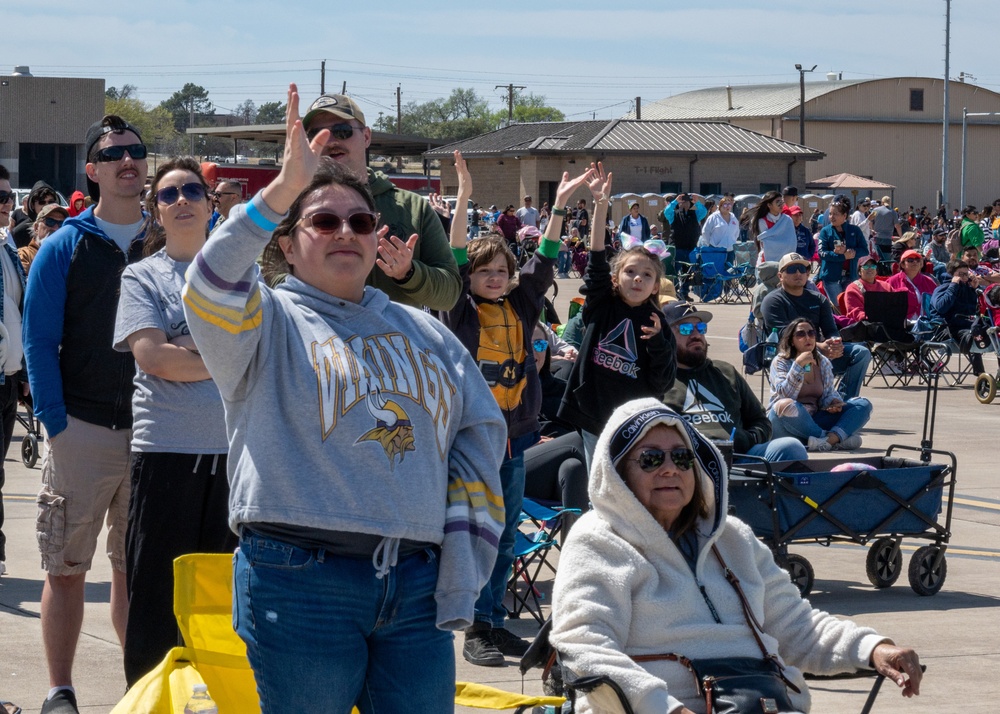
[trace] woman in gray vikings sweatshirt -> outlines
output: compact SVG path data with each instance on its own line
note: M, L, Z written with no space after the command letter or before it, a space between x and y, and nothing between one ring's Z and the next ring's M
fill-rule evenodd
M364 282L375 261L390 276L406 274L413 244L375 232L374 202L366 186L335 161L319 158L329 131L307 140L297 115L298 95L290 89L284 165L277 179L245 205L238 206L194 260L183 295L189 328L225 403L229 443L230 525L241 537L234 563L234 623L247 648L264 711L328 711L369 710L437 712L453 710L455 667L451 631L471 626L474 601L491 572L504 517L498 473L506 436L503 418L471 356L444 326L418 310L396 304ZM255 261L272 237L266 256L280 256L291 276L272 291L261 282Z

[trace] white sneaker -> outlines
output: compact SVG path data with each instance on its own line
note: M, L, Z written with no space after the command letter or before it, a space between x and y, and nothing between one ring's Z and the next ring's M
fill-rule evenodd
M0 561L0 575L4 575L6 572L5 562L4 561Z
M825 436L820 437L808 436L807 451L814 452L831 452L832 446Z
M862 439L859 435L855 434L839 442L835 445L835 449L842 450L852 451L860 448L862 444Z

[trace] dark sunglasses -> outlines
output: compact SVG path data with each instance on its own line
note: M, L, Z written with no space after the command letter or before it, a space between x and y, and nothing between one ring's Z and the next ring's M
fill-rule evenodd
M703 335L707 333L708 324L704 322L700 322L696 323L681 323L678 327L678 332L683 336L690 336L697 328L698 333Z
M332 234L340 231L345 220L355 234L366 235L374 232L377 228L378 214L369 212L360 212L352 214L345 219L335 214L326 212L319 212L303 218L298 222L304 226L310 228L320 234Z
M808 330L796 330L793 334L794 337L799 338L816 338L816 331L812 329Z
M549 342L545 339L537 339L533 341L533 349L535 352L542 353L549 347Z
M5 204L9 202L13 202L16 198L15 193L7 191L0 190L0 204Z
M45 217L43 220L44 225L52 229L56 229L62 226L63 220L59 219L55 219L50 217Z
M628 460L638 463L641 470L645 472L652 472L661 467L664 463L668 454L675 466L682 470L688 470L692 468L695 460L694 452L690 449L685 447L677 447L668 452L658 448L644 449L637 458Z
M193 202L200 201L206 198L206 191L204 185L199 182L190 182L178 187L175 186L165 187L159 190L155 193L158 204L169 206L175 204L179 199L181 195L189 202Z
M307 130L307 136L310 141L315 138L318 133L324 129L328 129L331 135L330 138L340 140L350 139L355 131L362 131L349 124L345 123L341 123L326 127Z
M790 274L801 274L808 273L809 268L803 265L799 264L791 264L784 268L783 272Z
M134 144L132 145L126 145L110 146L102 149L96 152L95 157L95 162L116 162L122 160L126 151L133 160L141 160L147 158L147 147L142 144Z
M907 258L902 261L902 262L907 263L918 263L922 262L922 258Z

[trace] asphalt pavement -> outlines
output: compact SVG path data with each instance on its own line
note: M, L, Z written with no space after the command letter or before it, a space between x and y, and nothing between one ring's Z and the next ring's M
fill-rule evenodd
M940 386L932 446L958 455L958 471L945 583L935 596L918 596L907 583L907 569L911 554L926 542L915 539L903 540L903 574L894 586L876 591L865 575L867 549L854 545L793 544L790 550L809 559L816 577L810 601L816 607L876 628L880 633L917 650L927 669L920 698L905 699L887 682L872 712L993 713L1000 698L1000 491L997 466L1000 402L982 406L975 398L969 381L964 386ZM35 499L40 483L40 463L32 470L21 465L19 448L23 430L19 427L5 463L6 481L3 494L6 511L7 574L0 578L0 700L12 700L29 713L38 711L49 686L42 643L39 613L43 579L34 532ZM81 713L109 712L124 692L121 649L109 619L110 569L102 537L92 571L88 576L83 630L76 655L74 674ZM873 418L864 432L863 455L882 455L891 444L919 447L924 420L925 390L918 386L887 389L879 381L861 392L874 403ZM513 659L503 669L470 666L461 656L462 634L455 641L459 680L484 683L518 692L541 693L538 670L522 680ZM736 333L747 317L748 305L706 305L715 316L709 328L710 357L739 363ZM812 683L813 712L860 712L870 680L837 680ZM563 316L581 281L559 279L556 305ZM537 629L533 619L511 620L508 628L530 639ZM543 580L540 588L547 604L552 582ZM996 359L987 355L986 369L996 370ZM759 394L761 379L753 376L751 384Z

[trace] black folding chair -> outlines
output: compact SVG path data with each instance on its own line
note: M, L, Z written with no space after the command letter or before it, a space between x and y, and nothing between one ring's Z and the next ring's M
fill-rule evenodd
M906 328L906 321L908 309L908 293L902 291L884 292L866 291L864 295L865 312L869 325L868 344L872 357L871 370L865 382L866 386L878 375L888 388L901 384L908 385L914 376L918 375L919 345Z

